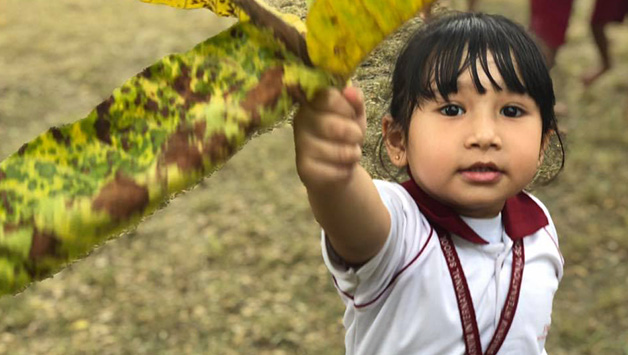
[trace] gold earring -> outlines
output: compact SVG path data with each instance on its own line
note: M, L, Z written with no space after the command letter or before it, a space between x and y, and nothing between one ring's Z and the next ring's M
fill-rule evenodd
M395 158L397 160L399 160L400 159L400 155L396 155Z

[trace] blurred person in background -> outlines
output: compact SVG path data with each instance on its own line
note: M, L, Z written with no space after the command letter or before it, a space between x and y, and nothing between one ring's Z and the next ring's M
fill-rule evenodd
M612 65L612 61L609 52L609 47L610 43L605 30L610 23L622 23L628 11L628 0L596 0L590 23L592 35L600 58L600 65L586 73L582 77L582 81L585 86L593 84L598 78L611 69Z
M550 1L544 0L530 0L530 29L537 38L547 62L548 67L552 68L555 64L556 56L559 49L566 41L566 34L573 5L573 0L554 0Z
M573 0L530 0L530 22L529 26L530 30L535 36L546 60L547 65L550 69L554 67L556 60L556 56L560 47L566 42L566 34L573 5ZM554 107L556 115L563 116L567 114L567 105L563 102L557 101Z

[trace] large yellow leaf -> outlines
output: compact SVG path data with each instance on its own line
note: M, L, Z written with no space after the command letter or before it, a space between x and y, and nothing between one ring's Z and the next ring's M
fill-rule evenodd
M383 39L433 0L313 0L306 20L307 34L306 38L308 53L314 65L346 78L350 76L359 64Z

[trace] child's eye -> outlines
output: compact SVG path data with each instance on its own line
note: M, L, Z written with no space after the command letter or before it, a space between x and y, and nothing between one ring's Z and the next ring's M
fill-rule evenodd
M503 108L502 108L500 112L500 114L501 114L507 117L513 117L513 118L522 116L525 112L523 110L515 106L507 106Z
M440 109L441 113L447 116L456 116L464 114L464 109L459 106L451 104Z

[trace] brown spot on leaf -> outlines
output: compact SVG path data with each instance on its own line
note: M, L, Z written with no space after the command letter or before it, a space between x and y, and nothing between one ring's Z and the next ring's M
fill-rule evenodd
M165 118L167 118L169 114L169 110L167 106L164 106L160 111L161 116Z
M98 139L105 143L112 144L110 134L110 127L111 125L108 119L109 115L109 111L114 99L112 95L106 100L104 101L96 107L97 118L94 124L94 127L96 131L96 135Z
M123 175L122 173L117 172L114 180L110 182L101 189L98 195L92 204L92 208L97 211L104 210L115 220L123 220L128 219L134 214L143 211L149 203L149 196L147 188L138 184L132 179Z
M40 231L35 229L33 233L33 237L31 247L29 253L29 259L36 261L41 259L47 256L55 255L56 247L58 245L58 241L55 235L51 233L47 232Z
M236 28L232 28L229 33L232 38L241 38L245 35L243 33Z
M191 86L191 79L188 67L181 64L180 69L181 72L178 77L174 80L173 87L183 98L185 101L184 105L186 109L197 103L204 102L208 102L210 99L210 95L194 92Z
M191 144L190 140L194 134L194 130L187 128L179 128L167 141L163 150L163 157L166 164L176 163L179 168L184 171L197 170L202 169L202 156L198 149Z
M49 131L53 137L57 142L62 142L64 137L60 130L56 127L51 127L49 130Z
M110 128L111 124L108 120L104 118L99 116L95 122L94 127L96 131L96 135L99 140L103 142L111 145L112 143L110 133Z
M283 89L283 67L275 67L270 69L269 69L263 73L257 86L248 92L244 100L241 105L251 116L251 127L256 127L261 122L260 109L263 108L273 107L278 101Z
M146 67L140 74L140 76L146 78L146 79L150 79L152 76L151 68L150 67Z
M102 102L96 107L96 111L99 118L101 118L109 116L109 110L114 100L113 96L110 96L108 99Z
M0 170L0 181L1 181L6 178L6 173L2 170Z
M65 137L64 136L59 128L55 127L50 127L49 131L57 143L61 144L70 145L70 139Z
M157 112L159 108L159 107L158 103L150 98L148 98L146 103L144 106L145 110L151 112Z
M180 67L180 72L176 79L174 80L173 87L181 96L185 96L186 93L190 90L191 80L188 74L190 70L186 66L182 65Z
M25 152L28 147L28 143L23 144L20 148L19 148L17 152L19 156L22 156Z

